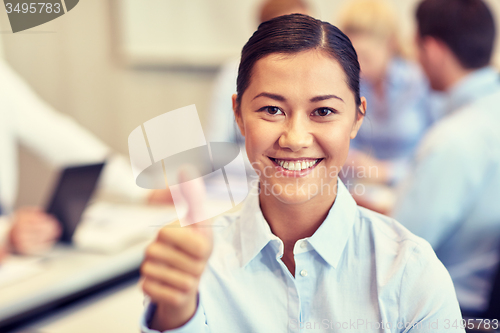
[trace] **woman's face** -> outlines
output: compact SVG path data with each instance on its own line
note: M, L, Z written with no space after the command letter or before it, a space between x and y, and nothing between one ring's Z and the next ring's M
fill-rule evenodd
M271 54L257 61L253 68L250 84L242 96L239 110L236 101L236 95L233 95L233 107L238 125L245 138L246 149L249 159L260 178L261 190L286 203L301 203L322 195L335 193L338 172L346 160L351 139L355 137L363 118L357 111L353 92L348 88L346 75L338 62L323 52L315 50L310 50L291 55L279 54ZM363 114L367 106L363 97L361 109Z
M364 33L356 33L348 35L358 55L358 59L361 67L361 74L363 78L374 84L379 82L385 79L388 65L394 54L394 49L392 39Z

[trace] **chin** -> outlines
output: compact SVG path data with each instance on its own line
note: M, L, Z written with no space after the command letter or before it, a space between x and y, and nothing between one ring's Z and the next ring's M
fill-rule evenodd
M291 205L300 204L307 202L319 195L328 195L328 190L325 186L321 187L320 184L298 181L294 182L282 183L268 183L263 186L261 190L265 196L272 196L279 200L280 202Z
M428 76L429 81L431 89L435 91L441 92L445 90L444 89L441 83L437 80L432 78L433 77Z
M281 202L288 205L296 205L305 203L312 199L313 196L306 194L301 194L296 193L292 194L284 194L276 196L275 197Z

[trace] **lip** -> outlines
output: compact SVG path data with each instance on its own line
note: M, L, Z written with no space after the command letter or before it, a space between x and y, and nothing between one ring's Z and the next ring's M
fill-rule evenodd
M272 159L276 159L288 161L314 161L322 158L305 157L293 158L280 158L269 156L268 157Z
M280 160L291 161L310 161L319 160L319 162L315 164L314 165L314 166L303 170L297 171L288 170L282 167L275 161L273 157L268 157L275 167L276 171L280 173L283 177L287 177L296 178L304 177L309 174L322 162L324 158L280 158Z

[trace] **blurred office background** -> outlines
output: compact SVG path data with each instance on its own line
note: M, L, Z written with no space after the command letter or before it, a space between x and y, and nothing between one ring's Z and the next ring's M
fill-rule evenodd
M27 31L11 34L6 11L0 11L1 47L4 58L31 86L41 97L59 111L70 115L117 151L127 155L127 137L134 128L146 121L165 112L195 103L204 125L209 117L208 111L214 82L219 66L228 60L237 57L242 46L257 26L260 0L191 0L187 1L165 0L82 0L71 12L53 21ZM21 179L18 205L42 204L52 182L54 171L35 156L23 149L21 153ZM401 32L406 50L411 53L414 33L414 9L419 0L392 1L400 16ZM347 0L308 0L315 17L335 23L337 11ZM500 0L487 0L493 11L500 27ZM495 64L500 65L500 52L496 51Z

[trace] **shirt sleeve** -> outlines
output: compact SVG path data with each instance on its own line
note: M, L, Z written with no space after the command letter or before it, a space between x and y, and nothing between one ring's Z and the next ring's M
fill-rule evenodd
M399 322L400 326L400 332L451 332L456 333L461 332L465 332L462 322L461 313L451 278L443 265L438 259L428 243L423 242L414 248L413 253L409 256L401 282L400 301L399 308L402 315Z
M209 333L210 331L206 322L204 311L202 306L200 302L198 302L197 310L194 315L187 323L180 327L176 329L168 330L162 332L166 333ZM149 328L149 324L156 310L156 304L147 302L146 306L146 310L141 319L141 333L160 333L159 331L155 330Z
M426 137L423 147L418 153L412 169L408 174L398 190L397 200L391 215L413 233L427 240L434 249L438 248L442 241L459 226L462 220L461 218L474 202L475 194L482 185L484 174L483 170L486 165L482 164L484 153L481 143L468 141L459 137L459 130L452 140L441 135L433 135Z

